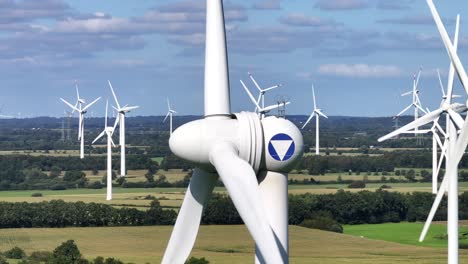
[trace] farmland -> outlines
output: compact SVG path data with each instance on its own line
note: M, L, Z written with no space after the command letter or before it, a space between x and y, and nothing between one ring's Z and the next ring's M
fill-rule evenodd
M25 249L28 253L39 250L51 250L67 239L74 239L78 245L83 255L90 259L96 256L112 256L127 262L142 263L159 263L172 229L170 226L162 227L156 226L152 227L125 227L89 228L33 229L5 229L0 232L0 251L6 250L15 245ZM405 263L409 262L418 264L439 263L446 263L446 249L418 246L406 245L350 235L327 232L299 227L290 226L290 245L291 263L355 263L376 264ZM248 263L252 262L254 251L254 246L244 226L202 226L192 254L197 257L205 257L213 263ZM461 250L461 263L468 261L468 250Z

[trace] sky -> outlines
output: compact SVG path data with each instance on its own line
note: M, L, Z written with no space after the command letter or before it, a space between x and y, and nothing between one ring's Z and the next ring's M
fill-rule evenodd
M262 87L268 87L280 83L284 85L265 96L267 104L274 104L278 98L285 97L291 101L286 110L288 114L309 114L313 109L311 85L315 84L318 106L329 116L393 116L411 102L411 97L400 97L401 93L412 90L413 76L422 66L422 72L419 87L423 108L435 109L441 102L441 92L435 70L440 69L445 86L449 61L425 0L224 0L229 56L232 112L254 110L240 83L241 78L255 94L256 89L246 73L251 72ZM111 80L121 103L141 106L130 115L165 115L167 111L166 98L170 98L173 109L180 115L203 115L203 84L205 9L205 0L167 0L82 0L78 1L56 0L0 0L0 103L2 114L28 116L62 116L66 107L58 98L76 101L75 82L79 85L81 95L89 102L101 95L101 100L89 110L91 116L104 116L106 98L114 103L106 80ZM453 34L456 14L461 14L461 22L459 52L462 62L468 60L468 1L434 0L449 33ZM455 92L463 96L458 100L465 102L465 94L457 80Z

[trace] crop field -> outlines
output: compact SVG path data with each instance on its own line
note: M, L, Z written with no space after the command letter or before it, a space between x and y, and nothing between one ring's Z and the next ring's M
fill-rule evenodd
M113 188L113 201L105 201L106 188L101 189L72 189L60 191L45 190L17 191L0 191L0 201L13 202L34 202L47 201L61 199L67 202L73 202L82 201L88 203L94 202L107 204L118 207L124 206L138 208L144 210L149 206L151 200L146 198L149 195L156 197L164 208L177 208L181 205L185 192L185 188ZM366 189L348 189L346 184L308 185L289 185L289 193L294 194L301 194L305 193L322 194L334 193L341 189L353 192L358 192L364 190L374 191L380 188L383 184L377 183L367 184ZM431 192L431 183L388 183L392 188L387 191L409 192ZM459 192L468 191L468 182L460 182ZM214 192L224 193L227 191L222 187L216 187ZM32 193L41 193L43 197L32 197Z
M385 224L374 224L352 225L348 225L344 226L344 233L374 239L382 240L404 244L420 246L443 248L447 248L447 241L446 237L447 231L447 226L444 224L438 223L431 225L428 234L423 242L418 242L419 237L423 227L423 223L387 223ZM460 235L460 245L464 245L468 246L468 228L466 225L462 225L459 231Z
M48 229L6 229L0 230L0 251L4 251L14 246L18 246L24 249L29 253L40 250L52 250L61 243L69 239L75 240L85 258L91 259L97 256L112 257L118 258L126 262L143 263L160 263L164 251L172 228L171 226L152 226L146 227L70 228ZM290 263L353 264L389 264L398 263L431 264L446 263L446 249L442 248L407 245L345 234L339 234L294 226L290 226ZM201 226L199 234L192 255L198 257L204 257L212 263L253 263L254 245L245 227L239 224L238 226ZM460 250L460 263L468 262L468 250Z

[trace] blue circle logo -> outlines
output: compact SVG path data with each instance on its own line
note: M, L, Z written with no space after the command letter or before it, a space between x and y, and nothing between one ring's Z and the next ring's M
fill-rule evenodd
M290 136L286 134L280 133L281 134L277 134L271 138L269 142L268 149L270 156L274 159L280 161L286 161L290 159L293 155L295 150L295 145L294 141Z

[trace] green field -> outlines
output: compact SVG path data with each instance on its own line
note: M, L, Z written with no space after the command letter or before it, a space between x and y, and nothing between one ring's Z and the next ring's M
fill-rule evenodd
M97 228L19 229L6 229L0 230L0 251L4 251L14 246L18 246L29 252L40 250L52 250L63 241L74 238L85 258L93 258L99 255L106 257L116 257L126 262L143 263L160 263L162 255L165 249L172 227L168 226L153 227L119 227ZM391 264L396 263L433 264L446 263L446 249L407 245L353 236L291 226L290 231L290 263L353 264ZM205 257L212 263L253 263L254 245L244 226L202 226L192 254L197 257ZM461 250L460 263L466 263L468 259L468 250Z
M447 226L443 224L433 224L430 228L428 234L423 242L418 242L419 237L423 227L423 223L387 223L385 224L374 224L352 225L348 225L344 226L344 233L357 236L362 237L393 242L410 245L441 248L447 248L447 243L446 235L447 233ZM460 244L468 245L468 236L462 236L462 234L468 233L468 227L461 227L459 231L460 233Z

